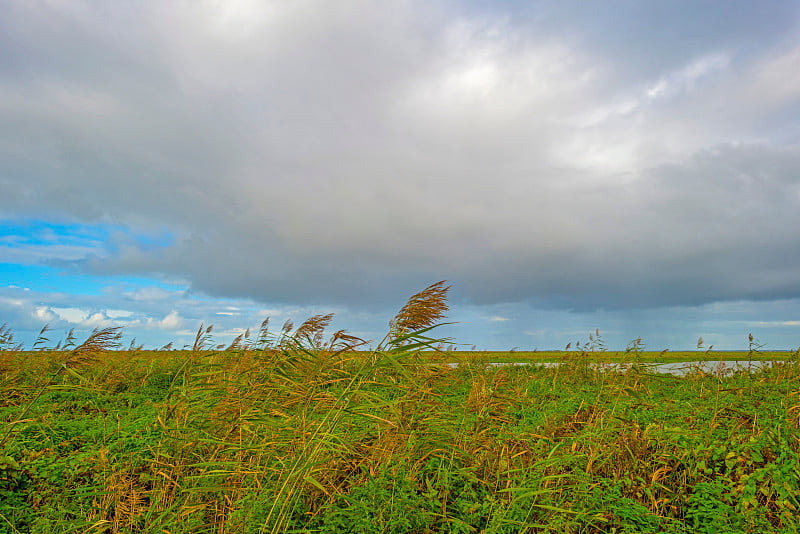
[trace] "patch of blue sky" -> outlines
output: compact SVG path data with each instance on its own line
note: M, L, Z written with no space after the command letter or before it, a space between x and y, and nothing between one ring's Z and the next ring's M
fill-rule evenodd
M144 250L150 250L170 246L174 241L174 236L164 228L156 233L145 233L137 232L125 226L116 224L89 224L56 222L32 219L0 219L0 246L14 248L60 246L95 248L114 251L120 241L130 243Z
M56 223L39 220L0 220L0 234L3 244L10 247L43 246L55 244L65 244L85 246L90 244L103 243L107 241L112 232L121 228L114 225L90 225L74 223Z
M146 287L156 287L169 290L185 289L184 285L165 282L157 279L137 276L100 276L74 273L58 267L43 265L27 265L11 263L0 263L0 280L4 280L6 287L12 287L26 288L32 291L47 293L53 292L80 295L101 295L110 287L120 287L130 290Z

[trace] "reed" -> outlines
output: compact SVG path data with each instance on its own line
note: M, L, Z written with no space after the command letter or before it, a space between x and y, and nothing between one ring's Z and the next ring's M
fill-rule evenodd
M333 316L319 315L271 334L267 318L252 339L244 334L224 350L214 350L213 327L201 324L192 347L184 351L118 350L118 332L97 332L70 350L0 351L0 417L5 431L0 451L0 532L168 532L172 533L341 532L797 532L800 506L800 365L790 358L770 369L721 376L699 372L683 378L652 374L644 364L619 374L588 365L607 356L599 330L575 350L564 352L560 368L490 366L478 353L456 351L447 355L456 365L437 364L431 356L442 341L434 333L446 310L447 285L440 282L413 296L390 322L389 332L373 351L362 350L366 342L341 330L324 337ZM633 341L627 357L639 360L642 341Z

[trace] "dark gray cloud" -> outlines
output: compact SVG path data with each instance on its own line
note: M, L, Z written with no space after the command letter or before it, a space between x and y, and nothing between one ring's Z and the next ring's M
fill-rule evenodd
M93 274L136 273L182 277L198 291L265 302L332 303L399 302L425 284L445 277L456 283L461 300L478 304L521 301L580 310L693 304L736 299L768 299L800 296L797 261L800 196L797 111L800 100L800 48L796 3L777 3L768 10L755 3L542 3L527 5L404 3L390 7L372 3L145 3L133 7L15 3L8 5L0 32L0 216L55 218L124 225L137 233L171 232L173 244L155 249L121 239L103 255L85 257L76 263Z

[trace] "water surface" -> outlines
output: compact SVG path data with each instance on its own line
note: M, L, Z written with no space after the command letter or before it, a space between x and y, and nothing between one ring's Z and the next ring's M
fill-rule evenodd
M738 371L749 371L754 372L766 368L772 367L774 361L756 361L748 362L747 360L729 361L712 361L694 361L659 363L642 363L638 366L652 373L667 374L675 376L684 376L691 373L704 373L719 376L726 376ZM559 362L493 362L483 364L491 367L502 366L537 366L549 368L554 368L566 364ZM636 364L626 363L591 363L590 367L610 371L625 372ZM447 363L448 367L455 368L460 364L454 363Z

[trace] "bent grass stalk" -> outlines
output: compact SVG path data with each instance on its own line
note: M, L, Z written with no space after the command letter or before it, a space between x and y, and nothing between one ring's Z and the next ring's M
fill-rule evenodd
M330 442L330 438L345 413L349 412L353 402L353 394L358 391L373 371L388 364L392 366L413 384L414 380L401 361L425 348L430 348L441 341L423 335L436 327L435 322L443 317L448 308L446 301L449 286L445 286L446 281L439 281L411 297L390 323L390 331L351 378L334 403L337 408L327 411L314 430L307 445L296 458L281 486L260 532L265 532L269 524L273 525L271 533L284 531L288 513L297 497L297 488L305 481L325 491L322 486L313 476L312 469L319 452ZM305 341L315 348L321 345L322 333L331 321L333 314L314 316L300 325L295 333L293 349L308 356L315 357L301 343ZM271 523L277 507L277 518Z

